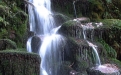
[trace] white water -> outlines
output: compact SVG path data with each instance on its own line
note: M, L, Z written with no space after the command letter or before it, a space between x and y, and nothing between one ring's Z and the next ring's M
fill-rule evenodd
M30 2L35 6L29 5L28 11L29 9L29 19L30 27L30 31L32 31L39 35L42 34L40 35L45 34L46 34L50 32L51 29L55 27L54 20L52 16L50 5L50 0L29 0L29 2Z
M40 48L39 47L39 52L38 54L40 55L41 59L40 71L40 75L57 75L57 70L59 69L59 65L60 65L62 61L61 54L61 50L64 48L62 47L64 44L64 39L61 35L57 34L56 33L61 26L57 27L55 25L54 18L53 20L51 9L51 4L50 0L29 0L30 4L28 9L29 13L29 19L30 27L30 31L31 31L35 33L35 35L40 36L44 36L44 38L39 38L43 41ZM27 48L28 52L32 52L31 47L31 39L32 38L28 39L27 44Z
M31 47L31 43L32 37L30 37L27 42L27 50L28 52L32 52Z
M40 48L40 52L39 53L42 60L41 63L42 75L57 75L57 71L55 71L59 68L59 64L60 65L62 61L61 54L61 50L62 48L61 47L63 43L62 41L64 41L63 37L61 35L53 34L50 36L46 36L44 39L43 43ZM53 71L54 69L54 73L52 73Z

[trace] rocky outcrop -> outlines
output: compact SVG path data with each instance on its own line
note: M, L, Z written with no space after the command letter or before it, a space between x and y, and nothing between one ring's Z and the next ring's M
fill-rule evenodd
M3 75L39 75L40 71L40 57L36 54L35 54L24 52L18 51L10 50L8 51L0 51L0 74Z
M120 30L120 20L112 19L108 19L97 21L91 22L87 21L87 20L82 22L82 20L76 19L67 21L64 23L63 24L59 30L58 33L66 37L66 44L64 48L64 61L68 61L74 64L70 67L75 70L76 70L77 73L81 75L90 75L92 74L90 73L87 74L87 68L94 66L96 66L96 58L94 51L90 45L94 45L96 48L98 53L101 60L101 63L106 63L118 64L118 66L120 66L121 65L117 63L119 62L114 61L114 62L111 61L112 57L114 59L116 59L117 54L115 49L112 48L109 43L113 43L109 40L113 38L110 38L111 35L116 36L116 34L114 30L116 28ZM96 75L107 75L109 74L105 74L98 72L99 74ZM116 40L120 39L119 37L115 38ZM95 69L94 72L93 71L92 75L94 75ZM112 74L110 75L114 75L116 74ZM90 44L88 42L89 40ZM121 67L119 67L119 69L121 68ZM97 74L97 69L96 72ZM81 17L80 19L82 19ZM112 33L114 34L111 34Z

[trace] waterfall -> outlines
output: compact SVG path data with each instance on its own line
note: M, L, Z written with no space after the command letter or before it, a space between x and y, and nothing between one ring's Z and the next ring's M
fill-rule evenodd
M95 28L92 26L92 23L88 23L85 25L81 25L83 29L83 35L85 40L86 40L90 47L92 47L93 51L94 49L95 59L95 65L99 66L100 65L101 65L100 59L97 51L97 46L87 40L86 34L86 30L91 29L91 30ZM92 33L91 36L93 35ZM92 40L92 37L91 38Z
M77 1L73 1L74 10L75 18L77 18L76 10L75 3Z
M61 52L63 49L64 41L65 43L63 36L60 35L56 33L61 26L57 27L56 27L53 16L51 15L53 15L51 11L51 4L50 0L29 0L29 9L28 7L29 15L29 19L30 31L34 32L35 35L39 36L42 41L42 43L39 49L38 50L38 54L40 55L41 59L40 71L40 75L57 75L57 71L59 70L59 65L60 65L62 61ZM28 52L32 52L31 45L31 38L32 38L31 36L29 40L28 38L27 44L27 48ZM42 40L41 36L45 37Z

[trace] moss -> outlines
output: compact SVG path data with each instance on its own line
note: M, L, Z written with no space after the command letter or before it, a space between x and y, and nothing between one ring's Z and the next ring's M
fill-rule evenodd
M67 26L72 26L76 25L77 22L72 20L70 20L66 22L62 25Z
M11 49L16 49L17 47L16 43L13 41L9 39L0 39L0 44L1 42L0 49L0 50Z
M105 19L100 21L104 23L102 24L104 24L107 25L105 24L110 25L118 25L116 26L120 25L119 26L121 25L121 20L117 19Z
M17 48L17 46L15 42L9 39L5 39L3 40L7 42L6 43L10 44L10 45L14 47L12 48Z
M108 58L110 59L110 63L116 64L116 65L120 70L121 68L121 61L118 60L114 58Z
M99 40L99 41L102 45L104 48L102 49L106 50L104 52L106 56L107 54L107 58L108 57L116 58L117 56L116 50L114 49L110 46L103 40ZM103 54L102 56L104 56Z

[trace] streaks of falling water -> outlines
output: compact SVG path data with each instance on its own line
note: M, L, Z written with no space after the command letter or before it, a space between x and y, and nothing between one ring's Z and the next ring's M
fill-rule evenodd
M56 64L60 64L62 60L61 55L62 45L64 45L64 39L61 35L57 34L56 33L61 26L57 27L56 27L53 16L52 15L53 13L51 11L51 4L50 0L29 0L29 7L28 9L29 13L29 17L30 31L34 32L37 36L44 36L43 41L40 47L38 53L39 51L38 55L39 54L41 58L40 73L41 71L40 75L57 75L57 71L59 67L57 67L58 65ZM31 48L31 40L32 36L29 40L28 38L27 45L27 49L30 53L32 51ZM41 38L40 38L41 40L43 39Z
M75 2L77 1L73 1L74 10L75 18L77 18L76 10L75 6Z

